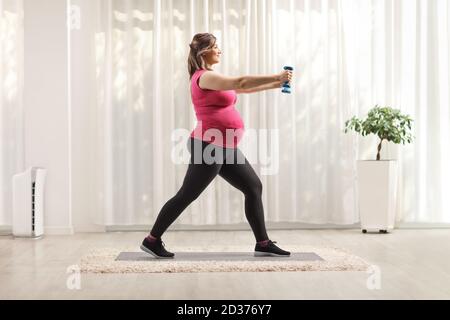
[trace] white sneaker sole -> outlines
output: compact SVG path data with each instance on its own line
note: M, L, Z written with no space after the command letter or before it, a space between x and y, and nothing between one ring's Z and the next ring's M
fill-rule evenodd
M290 255L283 255L267 252L263 252L255 251L254 254L255 257L273 256L276 257L290 257Z
M172 259L175 257L164 257L156 255L155 253L145 247L146 246L141 245L140 248L143 251L149 254L158 259Z

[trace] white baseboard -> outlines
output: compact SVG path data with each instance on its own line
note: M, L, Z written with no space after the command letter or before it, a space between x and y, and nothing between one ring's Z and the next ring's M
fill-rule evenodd
M106 226L102 225L77 225L79 226L74 226L74 232L77 233L97 233L106 232Z
M85 225L87 226L63 227L44 227L45 234L50 235L70 235L76 233L91 233L114 232L146 232L150 230L153 225L113 225L109 226L93 225ZM316 224L310 224L291 222L267 222L266 225L269 230L294 230L309 229L313 230L322 229L360 229L359 223L350 225ZM180 231L216 231L251 230L249 224L243 223L244 224L222 225L205 225L201 226L183 225L172 225L169 230ZM394 229L450 229L450 223L436 223L414 222L397 222ZM0 236L12 235L12 226L0 226Z
M344 225L328 224L310 224L294 222L267 222L266 225L267 229L274 230L303 230L336 229L340 230L351 229L361 230L360 223ZM172 225L169 230L180 231L200 231L202 230L207 231L230 230L228 231L239 230L251 230L249 225L246 223L241 224L225 225L205 225L201 226L183 225ZM395 225L395 229L450 229L450 223L434 223L412 222L400 222ZM134 231L149 231L152 226L150 225L109 225L111 226L105 226L105 232Z
M313 229L359 229L360 225L358 224L345 225L323 224L309 224L293 222L266 222L267 229L274 230L290 230ZM239 224L217 225L203 225L199 226L187 225L172 225L169 230L178 231L218 231L222 230L226 231L243 230L251 230L248 223L243 223ZM149 231L153 225L110 225L105 227L105 232L113 232L128 231L132 232Z
M450 223L436 223L416 222L398 222L395 227L398 229L446 229L450 228Z
M70 235L74 234L74 230L73 227L69 226L46 226L48 227L44 227L44 235Z
M3 236L12 235L12 226L8 225L2 225L4 226L0 226L0 236Z

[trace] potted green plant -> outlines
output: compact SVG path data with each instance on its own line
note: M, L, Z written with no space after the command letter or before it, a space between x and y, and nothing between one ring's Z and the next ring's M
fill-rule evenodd
M376 160L358 160L357 165L357 175L359 198L359 209L362 232L366 233L370 228L385 233L394 228L395 219L397 180L397 161L393 159L381 160L381 154L382 144L384 140L399 144L411 143L413 137L410 132L413 121L410 116L401 114L400 110L389 107L381 107L377 105L369 111L367 118L363 120L359 119L354 116L345 122L345 127L344 132L346 133L351 129L364 136L371 134L377 135L380 140L377 147Z

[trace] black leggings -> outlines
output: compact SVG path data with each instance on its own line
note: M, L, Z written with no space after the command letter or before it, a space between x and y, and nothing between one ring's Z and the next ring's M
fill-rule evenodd
M222 148L201 140L190 137L187 142L191 157L187 172L182 185L176 195L166 202L162 208L157 218L151 231L151 235L155 237L160 238L170 225L174 222L187 206L195 200L218 174L236 188L243 192L245 196L245 214L257 241L267 240L268 237L265 226L263 205L262 200L262 184L259 178L241 151L237 148ZM212 157L205 157L202 155L211 155Z

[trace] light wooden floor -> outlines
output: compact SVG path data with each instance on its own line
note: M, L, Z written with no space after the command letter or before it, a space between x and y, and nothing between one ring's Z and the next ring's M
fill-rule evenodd
M318 299L450 299L450 229L420 230L401 229L387 235L377 234L363 234L358 230L310 230L270 231L269 236L281 244L335 245L351 251L379 267L381 272L381 289L369 290L366 282L370 274L365 272L330 272L238 273L140 274L81 274L81 290L68 290L66 283L68 277L67 268L77 262L79 258L91 248L110 246L134 246L139 244L144 236L142 232L78 234L71 236L47 236L40 240L13 239L8 236L0 236L0 299L110 299ZM253 250L254 240L250 231L168 231L163 238L169 251L171 244L179 243L196 245L209 243L239 245L249 243L249 250Z

